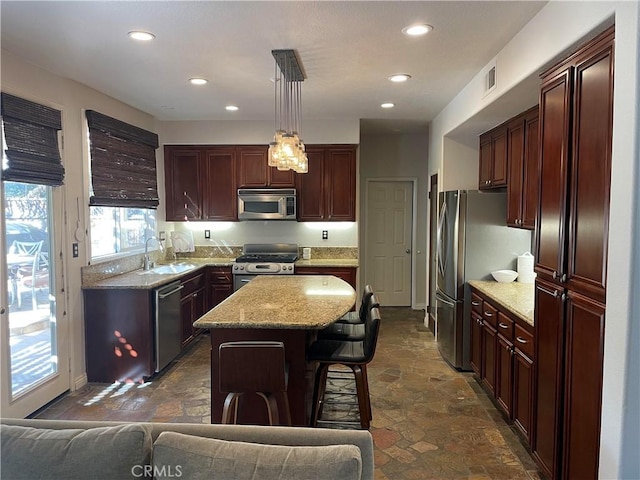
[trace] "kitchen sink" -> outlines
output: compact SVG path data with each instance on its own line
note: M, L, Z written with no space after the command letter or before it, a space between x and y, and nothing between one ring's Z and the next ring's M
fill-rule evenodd
M163 265L155 267L149 270L139 272L139 274L174 274L181 273L196 267L196 265L190 264L173 264L171 265Z

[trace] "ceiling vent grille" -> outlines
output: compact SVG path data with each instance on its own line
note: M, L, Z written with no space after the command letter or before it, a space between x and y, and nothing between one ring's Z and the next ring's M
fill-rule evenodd
M489 93L496 88L496 67L494 64L488 71L485 76L485 95Z

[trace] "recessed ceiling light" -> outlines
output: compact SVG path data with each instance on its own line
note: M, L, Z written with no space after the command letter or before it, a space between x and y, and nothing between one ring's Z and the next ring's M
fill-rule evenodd
M396 105L393 103L388 102L390 103L385 103L381 104L381 107L387 109L392 108Z
M132 31L128 33L129 37L136 40L145 41L149 41L154 39L155 35L149 32L141 31Z
M411 75L405 74L395 74L387 78L392 82L399 83L404 82L411 78Z
M190 78L189 81L191 84L196 85L203 85L208 83L208 80L198 77L194 77L196 78Z
M240 108L234 105L229 105L224 108L228 111L236 111Z
M433 26L426 24L418 24L416 25L408 26L402 29L402 31L405 35L414 36L419 36L428 33L433 30Z

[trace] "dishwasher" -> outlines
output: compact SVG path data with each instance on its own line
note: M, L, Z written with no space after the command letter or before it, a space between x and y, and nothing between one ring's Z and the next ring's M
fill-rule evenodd
M181 313L180 304L181 298L180 291L184 288L178 280L159 288L155 289L155 372L159 372L168 365L171 361L177 357L181 350L181 321L180 317Z

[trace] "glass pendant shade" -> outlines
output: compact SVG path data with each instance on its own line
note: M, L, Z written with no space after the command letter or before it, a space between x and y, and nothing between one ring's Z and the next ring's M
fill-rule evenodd
M268 165L279 170L293 170L299 173L306 173L308 169L308 161L303 143L300 138L301 102L301 84L304 78L300 65L293 50L272 50L275 61L275 120L276 130L273 142L269 143L268 160Z

